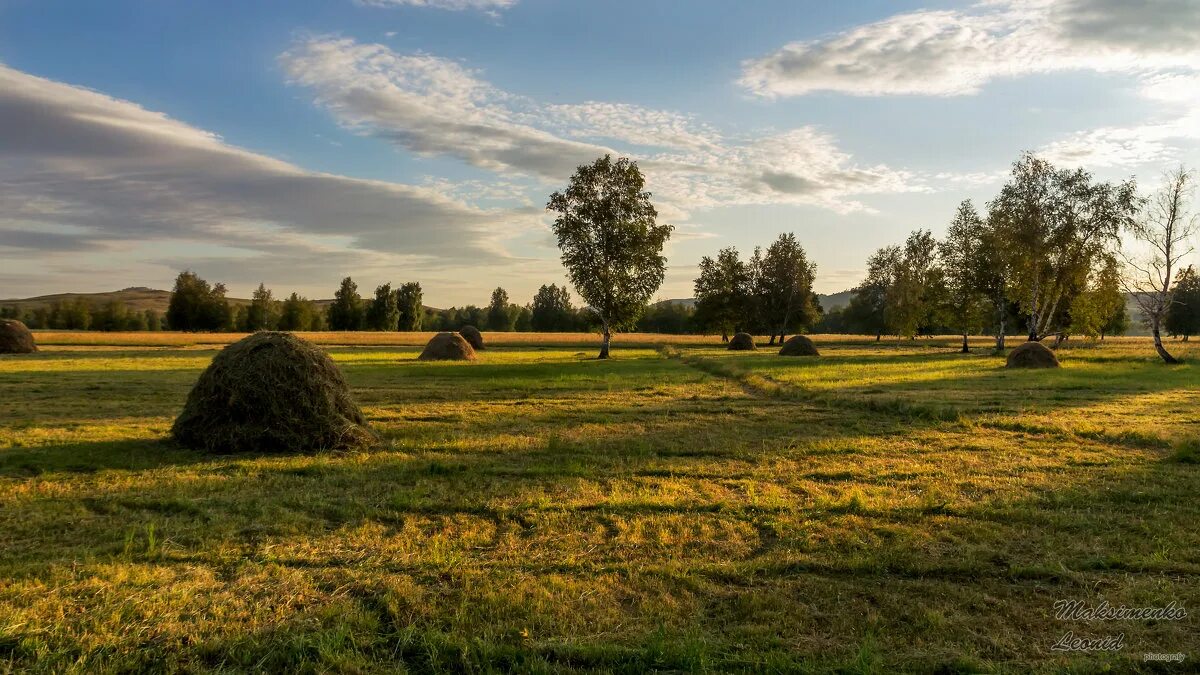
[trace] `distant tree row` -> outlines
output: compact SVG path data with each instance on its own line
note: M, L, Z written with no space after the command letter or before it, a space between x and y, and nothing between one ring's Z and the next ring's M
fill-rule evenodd
M0 308L0 318L20 320L32 329L122 331L156 331L165 329L163 318L159 312L152 309L140 310L132 309L122 302L112 301L97 306L87 300L80 298L69 301L56 301L45 306L26 309L10 306Z

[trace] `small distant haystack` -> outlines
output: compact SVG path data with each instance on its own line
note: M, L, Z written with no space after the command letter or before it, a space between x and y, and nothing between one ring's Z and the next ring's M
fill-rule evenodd
M32 353L38 350L31 331L21 321L8 319L0 319L0 354L19 354Z
M1060 364L1054 352L1039 342L1029 341L1022 344L1012 350L1008 356L1006 367L1011 368L1059 368Z
M729 342L727 348L728 350L747 351L756 351L757 349L753 336L744 332L739 332L732 337Z
M459 360L472 361L476 359L476 353L471 344L459 333L444 332L436 335L429 341L418 359L423 361L438 360Z
M275 332L257 332L223 349L198 379L172 429L173 437L184 446L215 453L238 452L296 452L326 449L352 449L370 444L374 438L340 371L328 355L314 345L289 333Z
M458 332L470 345L475 350L483 350L485 349L481 332L474 326L467 325L462 327Z
M779 356L820 356L819 352L810 338L803 335L795 335L787 340L783 345L779 352Z

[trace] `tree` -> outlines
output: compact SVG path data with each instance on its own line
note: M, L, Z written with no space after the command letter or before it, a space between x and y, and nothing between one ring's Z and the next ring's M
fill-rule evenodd
M816 322L819 316L812 287L816 266L807 260L806 254L793 233L785 233L769 246L764 256L757 248L751 259L749 267L753 296L761 318L770 335L770 341L773 345L777 335L782 342L788 333L802 330Z
M263 330L272 330L278 325L278 309L272 293L264 284L260 283L259 287L253 292L250 304L246 310L245 325L244 329L248 332Z
M644 187L645 181L636 163L624 158L613 161L609 154L591 164L578 167L565 190L551 194L547 207L558 214L553 225L569 280L601 323L602 343L599 358L608 358L612 332L633 326L652 296L663 283L667 260L661 253L674 227L656 223L657 213Z
M945 240L939 245L938 250L946 294L946 316L948 323L962 334L961 353L970 353L968 336L982 328L985 299L985 282L981 279L985 224L969 199L961 203L947 231Z
M281 303L278 324L278 329L286 331L303 331L311 329L314 318L317 314L312 302L294 292Z
M416 282L408 282L403 284L395 291L397 307L399 312L399 316L397 324L397 330L404 331L421 331L424 317L422 290L420 284Z
M225 297L225 286L219 283L212 286L207 282L188 270L178 274L167 310L166 319L168 326L173 330L193 332L198 331L216 331L229 327L232 315L228 302Z
M1034 341L1052 333L1061 333L1067 308L1071 306L1072 290L1081 290L1095 265L1117 240L1118 233L1136 211L1136 189L1132 180L1118 185L1094 182L1091 174L1083 170L1061 170L1029 153L1014 163L1010 180L989 207L998 242L1010 256L1009 291L1020 300L1022 310L1027 316L1028 339Z
M1194 266L1189 266L1180 270L1176 276L1174 284L1174 295L1173 302L1166 314L1163 327L1169 334L1181 337L1186 342L1191 335L1200 334L1200 278Z
M930 333L939 320L939 309L944 304L942 272L937 263L937 242L929 231L917 230L910 234L903 249L893 276L893 281L886 296L888 323L897 336L915 337L919 333Z
M529 332L533 330L532 325L532 309L529 305L523 306L511 305L510 308L515 309L514 330L520 332Z
M542 332L565 332L574 329L573 310L568 289L564 286L560 288L555 284L541 286L532 301L530 322L532 330Z
M1125 280L1125 289L1132 294L1152 332L1156 352L1168 365L1180 362L1163 347L1161 336L1162 324L1174 301L1173 276L1183 260L1193 250L1190 241L1197 228L1197 217L1189 209L1194 190L1192 173L1180 167L1165 177L1164 184L1152 198L1138 218L1129 220L1128 229L1138 244L1140 250L1125 255L1125 261L1130 271Z
M362 300L357 290L357 284L349 277L345 277L327 311L329 329L336 331L353 331L361 329L363 322L363 313Z
M1086 290L1076 295L1070 308L1070 331L1092 338L1101 338L1106 334L1124 332L1124 325L1127 321L1124 296L1121 289L1120 267L1114 255L1108 255L1103 267L1094 273Z
M902 252L899 246L887 246L877 250L867 261L868 269L866 279L853 289L853 294L845 312L847 322L851 329L866 334L875 334L877 341L881 339L882 333L890 327L888 303L902 260Z
M727 343L729 334L748 328L754 316L751 304L751 275L749 267L740 258L736 247L720 249L715 259L705 255L700 261L700 276L694 281L695 319L700 327L720 332L723 341Z
M497 287L492 293L487 316L487 326L490 331L512 331L515 317L509 312L509 297L506 291L501 287Z
M374 299L368 304L364 314L364 324L367 329L378 331L395 331L398 326L400 314L396 296L392 289L391 284L387 283L376 287Z

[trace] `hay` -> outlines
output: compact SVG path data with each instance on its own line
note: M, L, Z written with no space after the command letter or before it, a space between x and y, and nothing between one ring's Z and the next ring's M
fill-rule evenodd
M1007 358L1006 368L1059 368L1060 364L1054 352L1039 342L1030 341L1022 344L1012 350Z
M459 360L472 361L476 359L475 351L470 343L459 333L444 332L436 335L430 340L418 358L423 361L436 360Z
M812 340L803 335L795 335L787 340L783 345L779 352L779 356L819 356L820 354Z
M0 319L0 354L21 354L37 352L37 347L31 332L23 323L17 320L5 319Z
M481 332L474 326L467 325L462 327L458 332L469 344L475 350L483 350L485 349Z
M739 332L729 341L727 350L741 350L756 351L757 349L753 336L747 333Z
M237 452L296 452L329 449L350 449L368 445L374 440L341 372L327 354L314 345L291 334L278 332L257 332L230 345L218 354L197 381L172 429L173 438L185 446L214 453Z

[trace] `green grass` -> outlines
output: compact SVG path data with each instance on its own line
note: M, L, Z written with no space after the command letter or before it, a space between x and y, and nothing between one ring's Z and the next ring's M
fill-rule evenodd
M1161 366L1144 340L1065 348L1060 371L1006 372L999 356L954 354L953 341L886 342L818 340L823 357L784 359L769 351L734 353L691 341L658 350L651 340L632 341L609 362L593 361L594 343L543 342L492 349L474 364L418 363L414 346L330 347L383 441L367 453L207 457L173 446L164 437L191 384L215 352L157 336L151 346L51 346L31 357L0 357L0 671L535 672L605 671L892 672L1154 671L1144 652L1200 653L1196 620L1100 623L1056 621L1055 599L1142 606L1177 604L1200 613L1200 439L1200 349L1178 349L1188 364ZM1126 647L1118 653L1062 653L1049 648L1067 630L1086 638L1124 632Z

